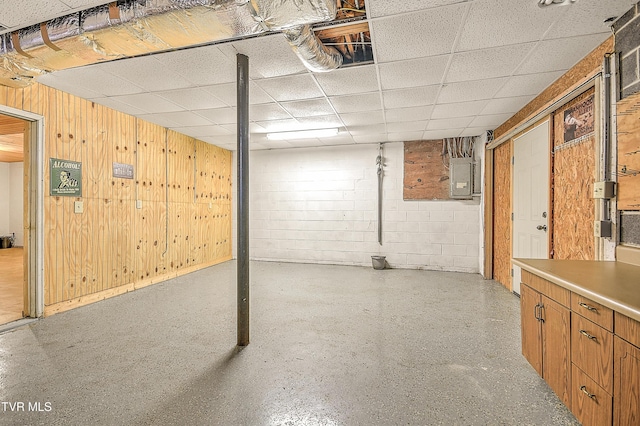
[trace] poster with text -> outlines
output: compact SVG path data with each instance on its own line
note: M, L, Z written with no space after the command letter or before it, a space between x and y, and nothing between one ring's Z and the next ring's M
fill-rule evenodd
M592 134L594 131L594 96L592 95L581 102L569 108L564 111L564 143L566 143L583 137Z
M50 195L55 196L61 196L82 197L82 164L78 162L53 158L50 158Z

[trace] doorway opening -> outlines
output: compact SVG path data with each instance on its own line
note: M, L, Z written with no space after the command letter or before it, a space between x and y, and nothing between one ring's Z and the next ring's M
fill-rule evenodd
M43 117L27 112L0 105L0 197L1 202L0 216L0 325L11 323L26 317L38 317L42 315L44 307L43 250L43 194L42 175Z

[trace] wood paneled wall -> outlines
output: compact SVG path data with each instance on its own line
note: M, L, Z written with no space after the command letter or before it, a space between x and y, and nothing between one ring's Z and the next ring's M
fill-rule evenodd
M617 201L619 210L640 210L640 97L640 93L636 93L618 102L617 111L618 164L617 169L618 191Z
M230 259L231 252L231 152L60 91L37 84L22 89L0 88L0 103L45 116L45 195L44 206L45 314L49 314L115 295ZM82 198L49 196L49 178L48 161L51 157L82 162ZM134 165L134 179L113 178L112 162ZM74 201L83 201L83 214L74 213Z
M493 261L494 279L501 283L506 287L511 290L512 229L511 212L512 198L511 162L512 154L512 141L510 140L493 150L494 160L494 191L493 195L494 199L493 214Z

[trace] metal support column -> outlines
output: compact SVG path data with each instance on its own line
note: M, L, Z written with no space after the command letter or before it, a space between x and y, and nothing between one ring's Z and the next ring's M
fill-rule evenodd
M249 90L249 62L247 56L238 53L237 58L237 156L238 160L237 169L238 202L237 209L237 345L243 347L249 344L250 313L249 294L250 285L249 266Z

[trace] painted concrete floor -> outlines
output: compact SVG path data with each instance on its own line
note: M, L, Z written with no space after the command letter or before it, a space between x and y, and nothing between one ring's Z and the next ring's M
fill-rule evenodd
M230 262L95 304L50 317L0 335L0 424L239 425L575 425L579 424L520 354L519 299L498 284L470 274L407 270L376 271L371 268L253 262L251 266L252 343L241 351L236 351L235 294L235 262Z

